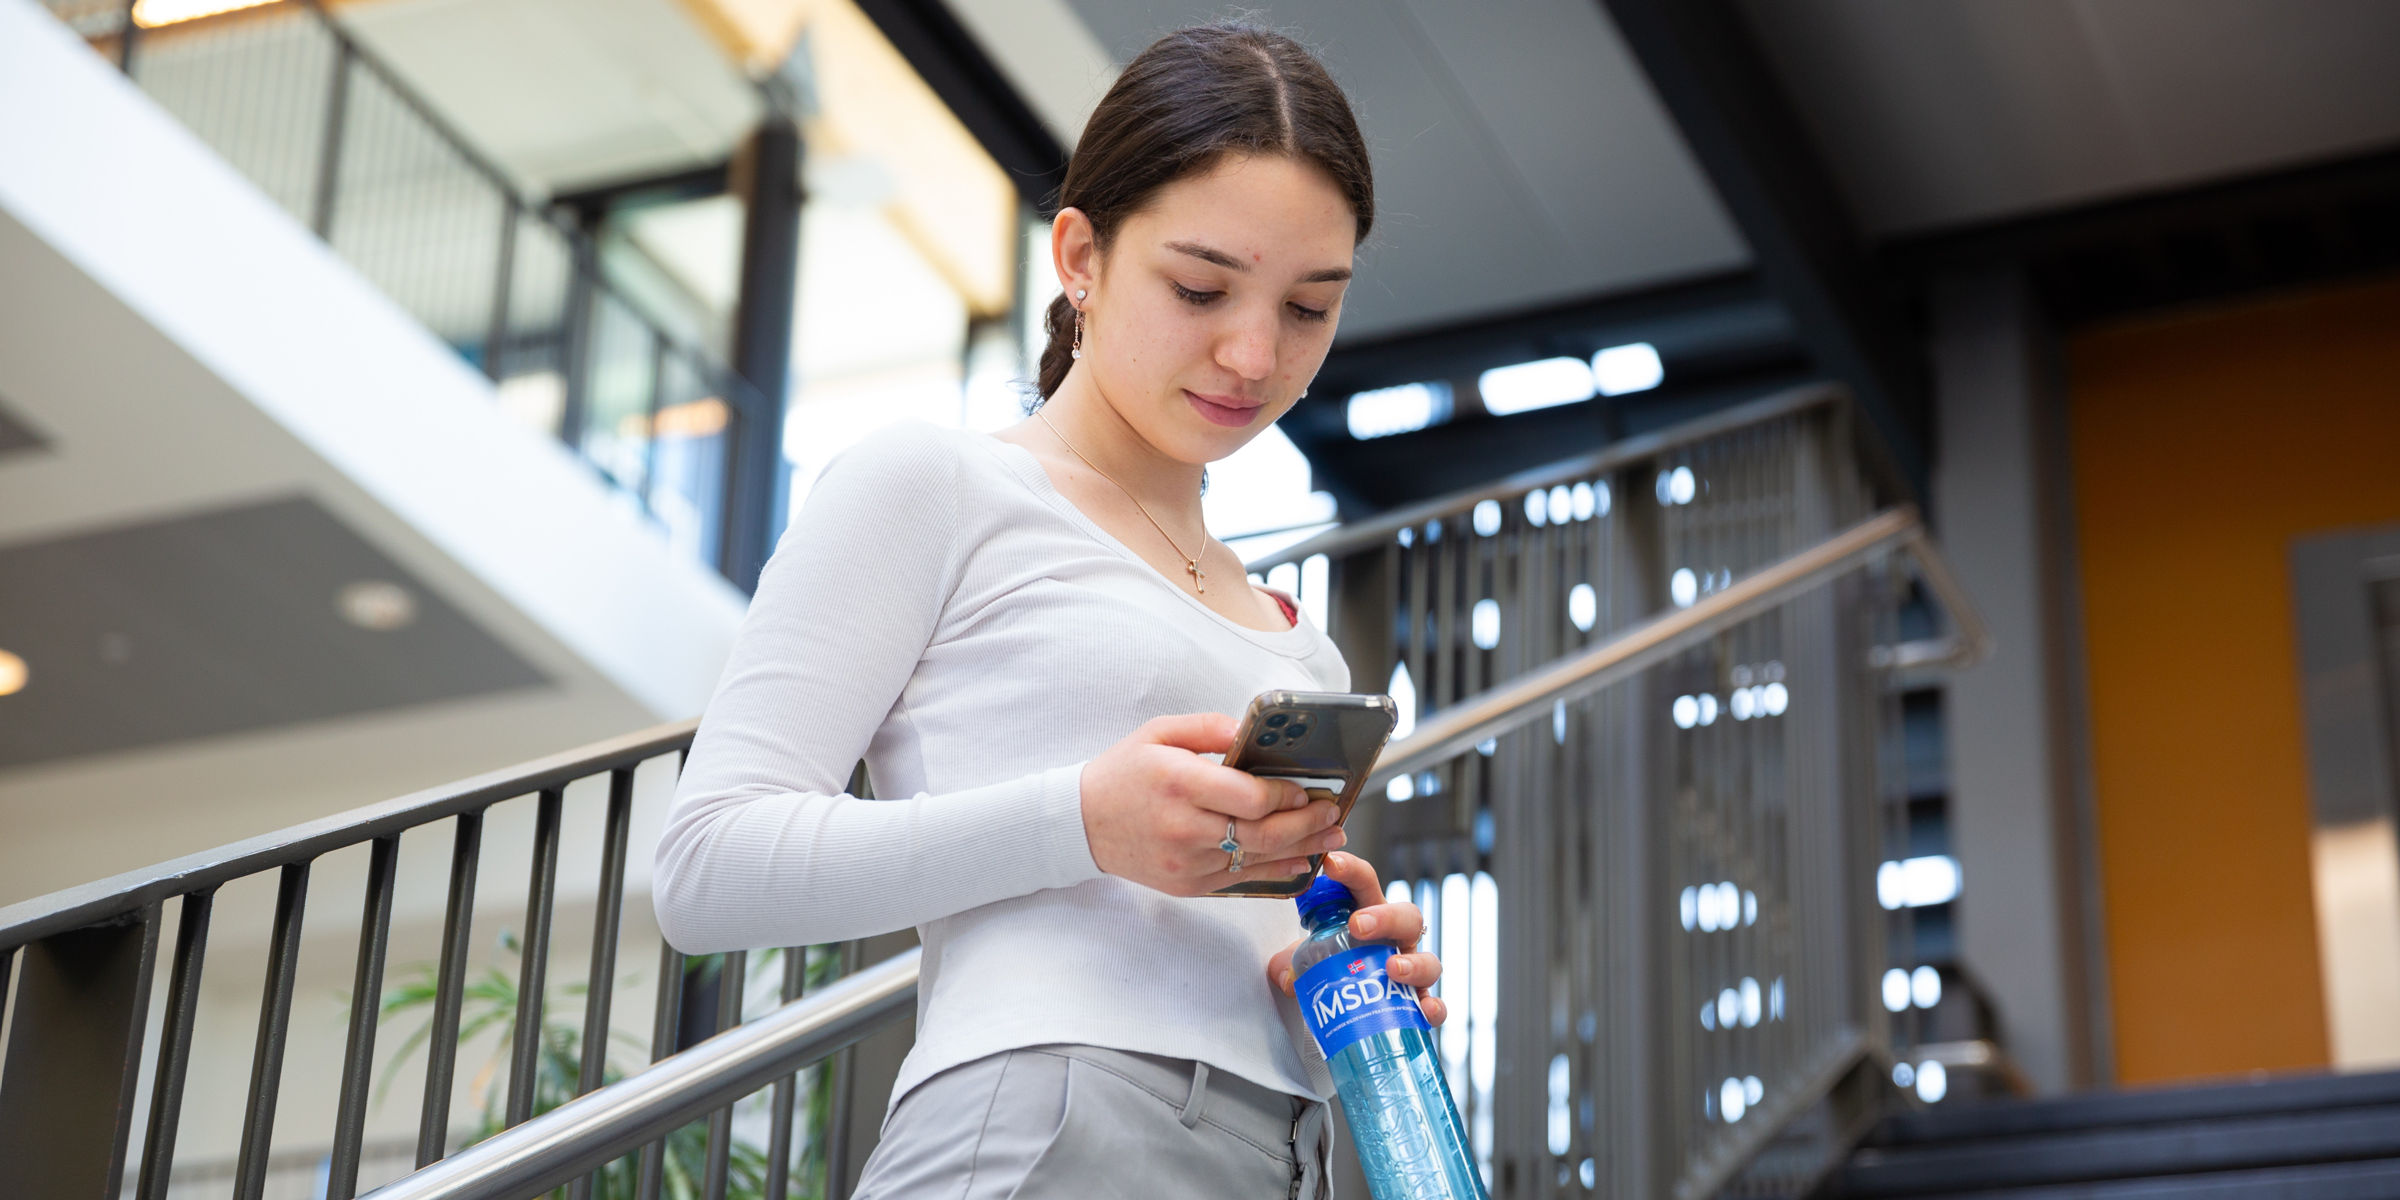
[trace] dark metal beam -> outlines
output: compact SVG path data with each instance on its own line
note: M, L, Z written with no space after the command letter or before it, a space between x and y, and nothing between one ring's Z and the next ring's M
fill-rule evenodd
M608 180L553 194L552 205L572 210L584 225L597 225L603 218L635 210L725 194L730 188L730 163L720 162L663 173Z
M2177 305L2217 301L2272 289L2329 283L2400 268L2400 148L2205 185L2119 198L1967 228L1893 239L1877 252L1886 274L1922 284L1947 271L2020 263L2054 322L2069 326Z
M1782 359L1802 350L1788 318L1751 273L1741 272L1485 316L1429 328L1407 330L1339 342L1311 385L1311 405L1336 404L1350 392L1403 383L1473 375L1494 366L1554 355L1588 356L1604 346L1648 340L1663 354L1696 363L1763 352Z
M1732 0L1601 0L1752 250L1758 272L1771 292L1783 302L1826 373L1849 384L1905 474L1923 492L1928 384L1915 338L1909 337L1877 278L1839 191Z
M733 324L733 370L756 390L745 402L730 396L737 433L726 482L726 535L721 544L720 571L746 591L753 589L772 546L774 519L784 475L783 417L788 395L796 309L802 195L799 175L803 149L797 125L776 113L764 120L736 163L735 182L746 208L737 307Z
M1786 313L1749 273L1735 273L1342 343L1327 359L1306 397L1279 425L1310 460L1321 487L1333 493L1347 514L1357 515L1436 495L1602 444L1659 412L1695 412L1807 380L1810 357ZM1474 396L1477 376L1494 366L1551 356L1587 357L1603 347L1635 341L1652 343L1665 364L1665 386L1653 392L1504 418L1485 417ZM1358 442L1347 432L1346 399L1353 392L1411 382L1447 382L1458 400L1453 421L1420 433Z
M1289 431L1295 445L1310 457L1313 486L1333 493L1347 520L1439 496L1600 447L1629 436L1661 428L1782 389L1809 383L1815 376L1799 363L1783 367L1503 417L1471 416L1421 431L1359 441L1344 432L1312 439L1296 427Z
M1011 178L1023 198L1045 212L1064 179L1067 152L942 0L857 0L860 8Z

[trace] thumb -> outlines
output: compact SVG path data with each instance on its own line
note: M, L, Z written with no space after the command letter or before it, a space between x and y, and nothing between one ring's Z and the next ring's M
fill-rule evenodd
M1231 717L1213 712L1158 717L1147 722L1136 731L1136 737L1157 744L1179 748L1196 753L1224 753L1231 748L1238 723Z
M1268 963L1266 974L1271 987L1285 994L1295 994L1290 966L1294 953L1301 943L1296 940L1274 955Z

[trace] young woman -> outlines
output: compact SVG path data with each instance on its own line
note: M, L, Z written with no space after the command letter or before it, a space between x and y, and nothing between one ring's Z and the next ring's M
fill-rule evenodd
M1292 877L1344 841L1331 804L1220 765L1240 710L1263 689L1347 690L1339 652L1280 595L1251 586L1237 557L1202 528L1203 468L1253 439L1298 400L1329 349L1373 200L1367 155L1345 98L1317 61L1287 37L1224 24L1172 33L1132 61L1095 111L1075 151L1053 228L1053 260L1065 293L1051 308L1034 415L996 436L907 424L869 437L829 465L770 563L689 759L656 858L654 893L662 931L686 952L843 940L915 925L924 947L918 1031L861 1186L861 1197L1322 1196L1329 1078L1291 998L1288 960L1300 930L1289 902L1205 896L1233 882ZM1423 929L1414 905L1386 902L1368 863L1333 853L1327 867L1360 897L1354 932L1412 949ZM1441 973L1432 954L1393 957L1394 977L1422 988ZM862 756L882 797L870 802L841 792Z

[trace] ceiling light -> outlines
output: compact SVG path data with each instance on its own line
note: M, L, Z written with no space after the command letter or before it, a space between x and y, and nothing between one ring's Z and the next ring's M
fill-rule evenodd
M344 619L362 628L378 632L391 632L413 624L417 616L417 603L412 593L401 585L385 580L363 580L346 585L337 595L337 607Z
M259 7L278 2L278 0L138 0L132 11L132 20L142 28L155 28L246 9Z
M22 658L5 650L0 650L0 696L11 695L23 689L29 677L28 667Z
M1560 357L1521 363L1487 370L1479 376L1478 389L1488 412L1502 416L1589 400L1596 393L1592 368L1581 359Z
M1663 365L1654 347L1647 343L1632 343L1602 349L1591 359L1590 369L1599 392L1605 396L1615 396L1657 388L1663 380Z
M1354 438L1362 440L1419 430L1449 419L1452 407L1452 392L1447 382L1406 384L1356 393L1349 398L1346 408L1348 430Z

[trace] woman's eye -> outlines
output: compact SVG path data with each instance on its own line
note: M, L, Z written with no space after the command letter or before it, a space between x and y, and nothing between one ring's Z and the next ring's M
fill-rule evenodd
M1198 306L1205 306L1212 303L1224 294L1220 291L1197 291L1186 287L1178 282L1170 281L1170 285L1178 297L1188 303Z
M1329 309L1313 309L1294 303L1291 307L1295 315L1304 321L1315 323L1326 321L1329 317Z

